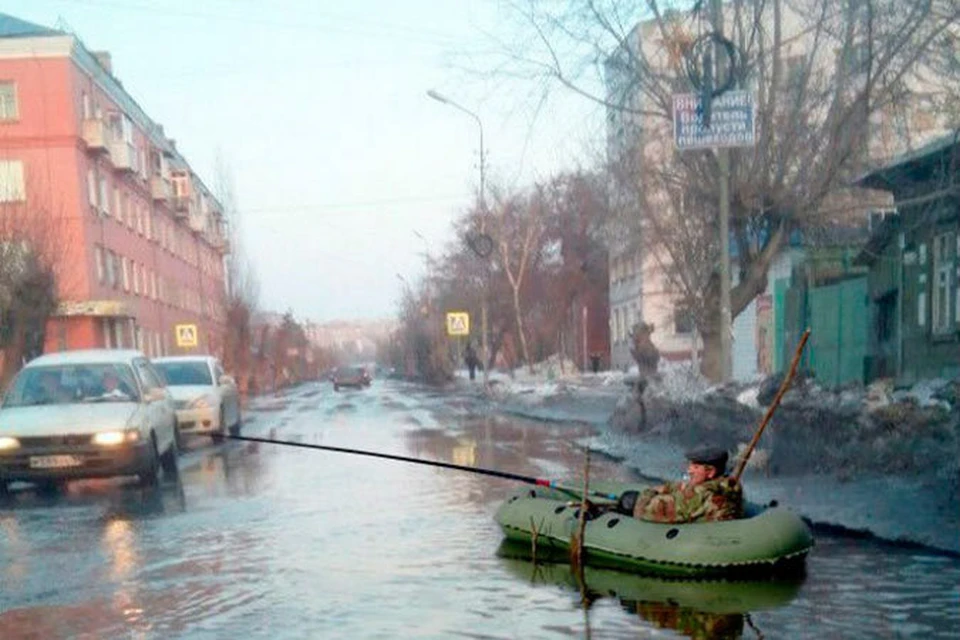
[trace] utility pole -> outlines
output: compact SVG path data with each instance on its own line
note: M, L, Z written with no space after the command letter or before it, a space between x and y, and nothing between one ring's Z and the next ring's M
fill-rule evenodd
M485 160L484 137L482 121L477 114L436 91L428 89L427 94L430 98L454 108L470 116L477 123L479 131L480 158L479 183L480 215L479 234L481 238L485 236L488 213L485 200ZM489 277L489 255L478 255L483 261L481 296L481 355L484 387L489 387L488 361L489 357L488 340L488 299Z
M732 318L730 297L731 289L731 277L729 235L730 198L729 189L730 172L729 151L721 146L716 151L719 174L719 229L721 250L720 269L720 368L721 383L726 383L732 378ZM722 0L711 0L713 28L717 36L723 36ZM720 48L715 48L711 60L717 67L712 74L714 78L720 78L719 67L723 58Z

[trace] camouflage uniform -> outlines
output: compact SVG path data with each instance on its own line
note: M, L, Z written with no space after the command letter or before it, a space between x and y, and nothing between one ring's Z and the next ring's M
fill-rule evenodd
M647 521L666 523L706 522L736 519L742 516L743 506L742 490L740 484L732 479L724 476L692 486L686 486L681 483L670 483L645 490L638 498L633 513L634 517Z
M645 620L662 629L672 629L693 640L721 640L742 638L744 626L744 615L737 613L720 613L704 612L670 603L650 602L637 602L635 611Z

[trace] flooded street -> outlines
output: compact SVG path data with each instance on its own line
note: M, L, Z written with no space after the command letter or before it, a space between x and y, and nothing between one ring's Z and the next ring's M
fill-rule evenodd
M25 489L0 509L0 637L7 638L370 638L457 637L484 638L558 637L839 638L956 638L960 629L960 560L853 539L819 535L804 581L792 583L702 583L659 580L590 569L580 587L566 565L534 565L506 545L492 518L495 508L518 483L426 466L273 445L231 442L215 446L197 439L181 460L181 478L152 494L118 481L74 483L65 495L43 496ZM299 387L281 402L251 410L243 434L362 449L551 478L575 477L584 457L573 443L588 433L577 427L475 417L434 397L391 382L376 381L370 390L335 393L328 385ZM594 459L591 476L625 480L631 477L613 462Z

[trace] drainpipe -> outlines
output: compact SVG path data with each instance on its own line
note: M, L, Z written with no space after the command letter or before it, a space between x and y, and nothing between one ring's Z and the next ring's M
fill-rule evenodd
M896 263L897 267L898 288L897 293L897 316L898 322L897 326L896 353L896 373L898 381L902 377L903 373L903 313L904 281L904 271L903 256L905 245L905 235L901 232L898 238L898 259Z

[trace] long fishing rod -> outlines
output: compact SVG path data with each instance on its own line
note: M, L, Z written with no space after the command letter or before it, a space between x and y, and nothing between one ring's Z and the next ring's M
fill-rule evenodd
M554 481L491 469L461 465L445 462L427 460L379 452L349 448L305 443L293 441L226 434L222 434L224 438L241 441L281 445L318 450L360 455L461 471L519 481L528 484L545 487L557 490L579 499L583 497L581 492L564 487ZM620 497L616 494L590 490L587 495L616 501Z

